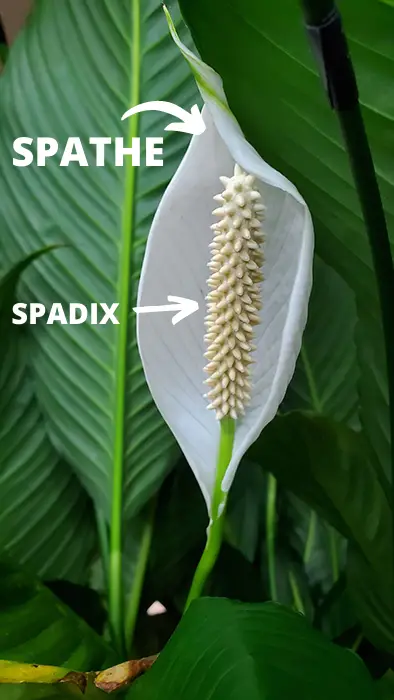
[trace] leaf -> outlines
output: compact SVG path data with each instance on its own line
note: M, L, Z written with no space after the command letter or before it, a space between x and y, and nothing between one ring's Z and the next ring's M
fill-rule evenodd
M227 598L245 602L260 602L268 599L267 589L264 584L259 566L248 561L242 553L225 542L222 545L216 564L206 586L206 594L213 597Z
M289 492L286 496L286 513L291 530L290 541L294 548L301 556L311 586L314 590L317 598L321 597L335 584L344 568L346 549L344 540L337 531L320 517L303 502Z
M300 497L350 540L358 558L364 561L371 581L381 581L378 587L369 587L369 601L360 602L360 593L354 590L359 615L369 637L373 639L378 635L380 645L392 646L392 634L382 634L382 625L376 621L391 611L391 589L392 571L390 567L392 516L388 499L368 459L368 453L363 436L342 425L321 417L295 412L274 420L249 451L249 456L256 461L260 458L262 464L276 476L280 483ZM388 631L392 625L392 613L383 626ZM363 581L367 578L364 571ZM364 595L368 587L364 586Z
M68 673L68 669L59 667L38 665L39 664L25 664L16 662L0 660L0 683L27 683L50 684L56 683L60 680ZM82 679L78 686L84 685ZM76 680L79 680L77 676Z
M0 686L0 700L91 700L100 698L104 700L105 696L99 691L93 691L97 693L93 695L91 689L83 696L78 688L74 686L65 685L49 686L30 685L8 685Z
M35 396L32 374L28 364L30 352L29 333L23 332L20 327L11 324L9 313L15 298L15 290L20 274L38 257L50 251L42 250L21 261L0 279L0 324L2 339L1 347L0 388L0 549L41 577L56 578L67 578L72 581L81 582L86 581L86 571L95 544L94 523L90 500L68 465L57 456L48 438L42 414Z
M336 529L321 517L304 502L289 492L284 492L282 506L283 514L280 521L278 537L282 542L282 548L287 544L287 550L293 553L293 562L298 555L299 567L298 577L301 601L311 599L310 608L313 612L313 625L322 630L333 640L357 623L343 576L345 572L347 542ZM287 602L281 596L279 602Z
M194 71L205 104L204 115L206 131L193 139L184 159L165 194L152 224L140 280L138 305L149 305L166 294L176 274L182 295L199 303L200 310L169 331L164 315L153 325L144 313L138 317L138 341L145 372L154 400L174 434L197 479L210 512L215 479L217 450L221 427L213 411L206 411L208 403L204 395L204 353L208 350L204 340L204 310L209 289L207 282L207 264L209 260L209 246L213 240L213 197L224 190L219 177L234 177L231 186L244 186L248 172L253 177L248 186L266 207L264 222L264 279L262 283L263 313L253 306L243 287L254 283L248 273L234 292L239 268L233 275L220 271L218 275L227 284L245 312L253 313L260 323L254 327L253 342L257 347L254 357L252 396L243 420L237 424L233 453L222 483L222 491L228 491L245 451L277 411L292 375L301 343L311 283L313 244L313 229L307 205L292 184L257 155L245 139L229 110L219 76L199 60L181 43L169 18L170 27L174 40ZM221 356L224 351L229 362L238 362L238 375L245 370L235 353L244 360L240 347L232 349L219 334L217 356L211 360L218 373L217 380L223 371L235 390L236 382ZM247 216L262 215L249 203L239 221L245 225L238 230L231 216L222 219L243 246L239 231L256 226L256 216L247 225ZM228 324L224 332L231 333L231 342L238 343L236 332L247 330L250 326L236 314L232 326ZM223 254L230 268L237 253L235 241ZM222 288L219 293L220 302L230 306ZM223 312L235 313L234 309L224 306ZM219 382L215 388L221 392Z
M58 458L46 434L43 418L34 395L31 373L26 365L26 348L11 346L0 372L0 547L41 577L56 578L67 578L76 582L86 581L86 571L95 541L93 513L88 497L67 464Z
M256 442L249 452L249 456L264 463L266 468L273 472L280 482L318 511L346 537L354 541L369 562L375 562L378 569L383 570L387 564L382 564L388 549L391 513L387 499L368 460L363 436L342 425L324 418L298 412L294 412L282 417L277 417ZM366 520L365 513L369 515Z
M394 652L394 623L392 593L393 570L390 555L386 556L386 568L383 574L380 570L376 570L355 546L349 546L347 571L348 579L352 596L352 601L359 618L361 619L364 633L373 644L380 650L387 651L391 656Z
M274 0L258 1L228 0L180 0L181 9L203 60L213 67L222 77L230 107L249 141L266 160L292 180L302 193L310 207L316 231L316 246L318 254L341 275L355 293L362 322L362 337L368 337L368 362L363 362L361 372L361 419L382 467L388 472L390 456L388 438L387 383L382 343L382 332L370 252L361 213L337 120L329 105L318 75L317 66L307 41L299 3L287 0L279 4ZM394 114L394 96L391 89L394 55L394 15L390 7L375 0L360 3L356 0L346 0L340 7L357 76L362 106L392 239L394 234L394 221L392 165L394 154L392 137ZM361 339L357 346L365 360L366 350Z
M297 409L306 410L357 426L358 422L358 402L357 383L359 376L354 338L357 319L357 314L353 292L335 271L316 256L314 265L313 286L308 311L308 319L303 338L301 351L296 367L295 373L280 410L288 411Z
M2 326L2 332L6 332L12 327L11 323L12 315L12 307L16 299L16 289L22 274L34 261L60 247L61 246L55 244L40 249L20 259L5 272L3 271L0 281L0 319Z
M264 587L270 591L266 598L285 605L302 614L311 622L313 618L313 604L308 579L302 561L295 550L279 534L275 542L272 562L268 556L267 540L262 542L261 572Z
M293 545L292 539L294 538L293 525L290 521L286 512L287 500L287 495L284 489L280 489L276 479L273 475L269 474L267 480L265 511L265 532L261 544L261 555L260 560L261 574L269 593L269 599L289 606L312 619L313 606L304 564L303 557Z
M44 666L36 664L26 664L14 662L0 661L0 700L3 696L10 697L21 697L27 700L44 697L82 697L82 693L87 699L95 697L94 690L87 673L69 671L66 667ZM19 685L19 690L14 688Z
M131 103L166 99L188 108L195 100L195 88L171 41L159 0L132 3L127 0L109 3L39 0L29 22L16 42L1 81L1 111L0 144L5 156L1 163L2 183L1 225L7 245L4 255L7 262L54 240L70 246L35 264L20 292L22 302L39 301L48 307L55 301L66 306L73 300L90 306L91 302L119 303L120 325L68 325L40 323L31 329L36 345L33 359L37 389L53 442L78 474L100 510L109 518L113 474L117 475L117 500L119 506L122 463L125 468L123 495L125 515L130 518L147 502L173 463L174 441L154 406L144 380L136 346L132 308L149 224L161 195L179 161L188 139L183 135L164 132L164 167L144 167L145 137L161 137L168 120L165 115L153 112L121 122L121 117ZM12 163L12 140L24 134L57 138L60 154L44 167L14 167ZM106 167L96 167L88 138L93 137L125 137L125 147L132 136L141 138L141 168L115 167L113 146L107 146ZM91 167L83 168L76 163L59 169L59 157L68 136L81 137Z
M394 697L394 673L391 669L379 680L378 685L380 693L379 697L381 697L385 700L392 700Z
M95 632L56 598L46 587L27 577L24 572L8 562L0 562L0 658L10 661L59 666L79 671L104 668L114 661L112 652Z
M7 690L13 698L12 686L23 684L23 689L17 696L27 700L31 698L52 697L80 697L93 698L104 697L103 693L111 693L131 685L138 678L149 670L156 659L156 655L151 657L128 661L99 672L78 672L70 671L66 668L50 666L41 666L37 664L23 664L12 662L0 661L0 699L5 685Z
M181 598L181 607L183 606L193 577L193 573L205 544L206 512L203 499L197 484L185 460L181 459L174 471L167 479L159 493L151 552L148 569L149 604L156 599L166 601L170 598Z
M99 593L92 588L73 583L68 580L44 580L45 585L66 605L93 628L98 634L103 635L107 618L107 613L104 604L103 596L100 596Z
M243 460L238 470L230 492L226 510L225 531L225 537L232 546L238 549L249 562L254 563L261 535L264 504L266 489L266 479L260 466L247 460Z
M351 652L335 646L310 627L302 616L276 604L240 604L224 599L201 599L191 605L172 638L147 675L136 683L129 692L128 697L138 700L145 697L176 698L180 700L209 699L214 700L246 698L251 700L293 698L330 700L334 697L340 700L355 697L364 700L375 697L373 682L359 658Z

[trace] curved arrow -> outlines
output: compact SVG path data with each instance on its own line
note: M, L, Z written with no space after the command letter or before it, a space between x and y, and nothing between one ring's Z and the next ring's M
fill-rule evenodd
M172 324L175 325L179 322L199 309L199 305L196 301L181 297L168 295L167 300L170 302L177 302L173 304L153 306L148 306L134 307L133 310L136 313L151 313L169 311L175 311L179 312L175 314L172 319Z
M168 113L182 121L171 123L164 129L168 131L175 131L199 135L205 131L206 127L200 111L196 104L191 108L190 112L170 102L164 101L150 101L135 106L126 111L122 116L122 120L126 119L135 114L153 110Z

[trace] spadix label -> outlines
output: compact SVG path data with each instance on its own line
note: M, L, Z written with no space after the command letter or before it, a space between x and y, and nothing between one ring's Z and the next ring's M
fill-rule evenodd
M63 325L79 325L84 323L105 325L109 323L119 326L119 321L116 315L119 303L113 303L109 305L105 303L91 303L89 307L80 303L71 303L67 305L60 303L54 303L48 308L42 303L15 303L12 308L13 313L12 323L16 325L22 325L26 323L36 325L39 318L48 325L59 323ZM200 308L198 302L184 297L168 295L167 300L175 303L152 306L144 306L134 307L133 311L138 314L147 314L172 311L176 312L172 319L172 324L175 325L192 314Z
M120 303L115 303L108 305L105 303L93 303L89 306L79 303L72 303L63 306L61 303L53 303L48 309L43 303L16 303L13 307L13 312L12 323L16 325L21 325L27 323L32 325L36 325L38 319L42 319L45 324L52 325L55 323L59 323L63 325L79 325L84 323L104 325L108 323L118 325L119 323L115 313Z

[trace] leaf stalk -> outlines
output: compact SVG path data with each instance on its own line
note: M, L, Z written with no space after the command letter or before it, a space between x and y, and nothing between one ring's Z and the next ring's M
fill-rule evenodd
M267 486L266 515L266 531L267 557L269 584L269 593L272 601L277 601L278 599L276 576L275 542L276 536L276 521L277 489L277 482L275 477L269 472L267 479L268 479Z
M120 307L119 324L116 328L117 332L115 362L116 394L114 430L114 442L111 519L110 528L109 579L109 618L114 640L120 652L125 654L123 586L122 550L124 447L125 433L125 410L127 383L127 360L129 349L129 315L131 296L131 272L130 265L133 240L133 230L135 210L135 190L136 172L129 158L125 170L125 189L119 259L120 265L119 286L117 292ZM131 91L130 100L131 104L138 104L140 95L141 29L141 15L140 0L131 0L131 41L130 50L131 72ZM127 140L129 147L139 132L139 115L135 114L129 120L129 128Z
M147 515L147 519L144 526L138 557L134 573L132 587L126 610L125 628L126 646L128 655L132 655L132 650L135 628L137 620L141 597L152 540L156 505L156 498L152 500L152 504Z

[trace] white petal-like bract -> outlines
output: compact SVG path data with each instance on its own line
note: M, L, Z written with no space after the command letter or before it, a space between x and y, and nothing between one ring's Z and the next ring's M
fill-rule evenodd
M245 172L256 176L253 188L259 192L264 206L264 278L261 284L262 305L259 324L254 327L253 365L250 400L244 414L237 420L233 455L222 484L224 492L229 489L242 456L277 412L295 368L295 363L300 350L312 280L313 228L309 209L294 185L265 162L247 141L228 107L220 77L180 43L172 28L174 38L192 67L205 103L203 113L206 129L204 133L193 137L182 162L164 195L156 213L149 236L139 284L138 306L164 304L168 295L177 295L198 301L199 311L173 327L169 314L142 314L137 319L138 343L147 381L156 404L176 438L197 479L210 512L221 424L207 407L204 367L207 347L204 343L208 269L215 218L212 214L213 197L220 191L220 176L233 176L236 162Z

